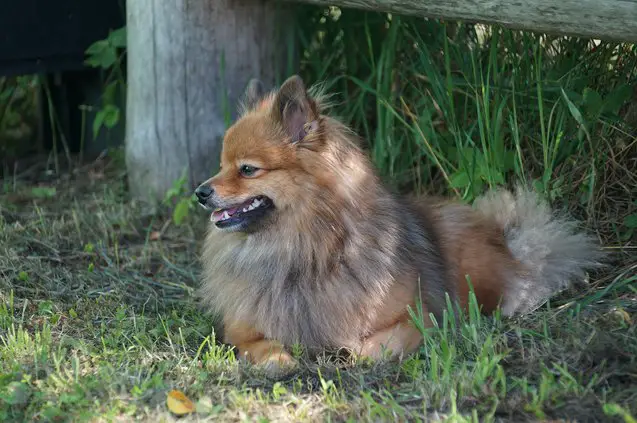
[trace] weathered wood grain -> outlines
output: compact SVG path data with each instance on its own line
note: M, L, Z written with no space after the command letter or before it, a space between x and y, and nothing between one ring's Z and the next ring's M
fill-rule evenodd
M459 20L479 23L498 24L510 28L535 31L558 35L567 35L590 38L633 42L637 41L637 0L294 0L307 3L388 12L406 15L413 15L450 20Z
M286 74L287 53L283 21L279 4L263 0L128 0L127 5L128 49L128 77L126 143L126 158L131 194L136 200L149 201L160 199L185 170L191 186L208 178L217 170L222 137L226 127L224 115L234 119L237 102L250 78L259 77L266 83L274 84L276 75L281 79Z

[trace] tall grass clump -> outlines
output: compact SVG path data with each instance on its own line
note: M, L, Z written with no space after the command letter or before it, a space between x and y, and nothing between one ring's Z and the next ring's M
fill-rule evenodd
M560 200L580 217L599 224L608 233L628 230L622 226L637 206L629 200L637 191L637 176L633 159L637 153L637 109L634 105L637 73L637 48L632 44L550 36L481 25L455 23L333 8L299 7L300 37L303 44L302 73L309 80L322 82L329 91L336 92L334 112L359 132L367 141L371 156L385 178L399 189L451 194L470 201L487 188L519 182L531 184L550 200Z

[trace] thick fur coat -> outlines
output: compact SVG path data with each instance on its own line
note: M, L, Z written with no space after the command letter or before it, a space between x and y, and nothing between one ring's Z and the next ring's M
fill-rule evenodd
M309 94L302 80L296 76L287 80L278 91L263 94L258 83L250 83L240 117L225 135L219 173L202 184L196 192L202 206L214 210L202 257L203 280L200 292L206 307L224 317L224 340L237 347L242 356L275 372L295 364L285 349L296 342L310 349L342 347L376 359L387 349L393 357L416 350L423 338L411 321L408 311L420 301L424 311L439 318L446 307L445 293L466 307L469 278L484 312L489 313L500 305L505 315L528 312L592 268L598 266L601 253L593 238L575 230L575 223L555 216L533 191L521 189L514 193L505 190L488 193L472 206L425 198L414 199L397 195L383 185L354 134L340 122L323 113L320 98Z

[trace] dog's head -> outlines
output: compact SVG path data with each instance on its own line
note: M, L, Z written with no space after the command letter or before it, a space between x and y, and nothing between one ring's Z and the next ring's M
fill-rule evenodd
M321 157L326 148L325 123L318 110L317 101L309 95L301 78L295 75L286 80L278 90L265 94L259 81L251 81L242 100L243 112L239 119L229 128L224 137L219 172L199 186L195 192L200 204L206 208L212 210L211 220L217 228L228 231L252 232L264 227L278 217L291 212L311 198L317 187L330 183L330 171Z

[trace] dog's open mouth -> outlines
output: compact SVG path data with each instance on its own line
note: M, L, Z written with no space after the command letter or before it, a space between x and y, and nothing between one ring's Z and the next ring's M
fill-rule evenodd
M254 197L247 201L227 208L215 210L211 215L210 220L218 227L228 227L243 223L246 220L262 216L264 212L274 206L272 202L268 197L262 196Z

